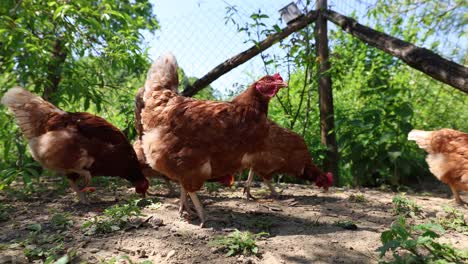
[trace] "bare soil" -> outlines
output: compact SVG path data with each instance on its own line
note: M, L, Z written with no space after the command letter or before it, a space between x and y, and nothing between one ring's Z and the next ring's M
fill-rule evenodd
M178 211L178 197L165 197L166 191L161 185L152 187L162 205L158 208L146 207L134 227L103 235L85 235L81 227L84 221L101 214L104 208L135 198L132 189L124 184L117 186L116 191L111 191L103 185L91 196L92 204L88 206L77 204L75 195L69 188L59 189L60 183L49 182L41 190L25 197L11 191L0 194L1 203L12 208L8 212L9 219L0 223L0 263L30 263L24 254L25 246L20 244L32 232L26 228L32 224L41 224L44 232L51 232L50 219L54 212L69 212L73 221L72 227L63 233L65 249L77 251L71 263L100 263L126 256L134 263L140 263L146 260L156 263L341 263L378 263L378 255L376 249L381 246L380 235L396 218L392 210L392 199L397 193L388 190L332 188L327 192L308 185L282 184L276 187L283 193L280 200L269 199L267 190L259 184L252 189L252 194L260 199L250 202L243 198L242 188L220 190L210 193L205 190L199 191L199 197L203 201L208 216L215 220L207 222L206 228L200 228L198 220L190 221L180 217ZM255 233L267 231L270 235L257 241L260 255L226 257L226 250L220 249L211 243L215 237L229 234L235 229ZM453 206L468 216L468 209L455 206L447 189L441 184L440 190L434 190L430 193L419 193L409 192L406 196L422 207L426 218L416 221L428 221L442 211L444 205ZM449 230L441 239L460 249L468 247L468 236ZM337 225L337 221L351 221L357 225L357 230L349 230ZM351 198L358 193L366 201L357 201ZM127 260L120 260L116 263L131 263ZM468 200L466 193L463 200Z

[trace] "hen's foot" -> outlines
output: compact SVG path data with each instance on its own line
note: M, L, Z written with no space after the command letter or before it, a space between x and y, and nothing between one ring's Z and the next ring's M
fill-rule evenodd
M256 200L256 198L252 196L250 192L250 188L248 187L244 187L243 192L243 193L245 197L245 199L250 200Z

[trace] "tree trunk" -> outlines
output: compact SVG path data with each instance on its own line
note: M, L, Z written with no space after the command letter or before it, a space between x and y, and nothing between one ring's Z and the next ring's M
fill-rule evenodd
M185 96L193 96L199 91L204 88L224 74L242 64L278 42L278 41L287 37L291 34L305 27L316 20L318 14L314 11L312 11L299 18L290 24L280 32L270 35L264 40L253 46L247 50L229 59L217 66L204 76L194 82L192 86L187 86L181 94Z
M446 59L435 53L427 49L419 47L399 39L377 31L371 28L362 25L353 19L340 14L331 10L324 10L323 14L326 18L340 27L352 35L374 47L378 48L391 55L400 58L410 66L438 80L462 91L468 94L468 68Z
M46 100L52 103L56 103L56 99L53 95L58 91L58 87L61 81L62 75L62 66L66 59L67 54L63 50L63 44L60 39L56 39L53 44L52 57L50 63L49 61L47 76L47 82L44 88L43 97Z
M336 139L336 135L334 127L334 113L332 87L332 81L329 73L330 67L327 28L327 21L320 11L315 26L315 35L317 59L320 64L318 68L319 101L320 115L321 141L327 148L326 157L324 166L327 171L331 171L334 175L335 179L335 185L339 185L338 154L338 149ZM317 9L318 11L326 9L327 5L327 0L317 0Z

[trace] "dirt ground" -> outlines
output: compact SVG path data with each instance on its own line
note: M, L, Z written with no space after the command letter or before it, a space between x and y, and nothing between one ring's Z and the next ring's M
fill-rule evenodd
M397 194L389 190L332 188L327 192L305 185L282 184L276 187L283 193L280 200L269 199L266 189L257 183L251 193L260 199L250 202L243 198L241 186L233 190L223 189L210 193L203 189L199 194L209 217L216 219L207 223L205 228L200 228L196 219L190 222L180 217L178 211L178 198L165 196L166 190L160 185L152 188L158 195L161 206L145 207L140 222L148 219L148 223L103 235L85 235L81 227L84 221L102 213L103 209L132 198L133 189L119 185L115 193L100 186L92 196L92 204L88 206L77 204L75 195L68 188L59 190L52 182L50 186L25 197L9 192L0 193L0 202L9 207L8 220L0 222L0 263L29 263L24 254L24 246L20 244L29 234L27 227L33 224L41 224L44 232L51 228L49 224L52 212L69 212L73 222L71 228L64 232L65 249L77 251L71 263L106 263L113 258L127 256L131 261L120 260L114 263L141 263L146 260L155 263L338 263L378 263L378 255L376 249L381 246L380 235L396 218L392 211L392 198ZM210 243L214 237L228 234L235 229L255 233L268 231L269 235L257 241L260 255L255 256L225 256L226 252ZM427 219L435 217L445 205L455 206L445 186L430 192L409 192L407 196L421 206ZM460 249L468 247L468 236L450 230L441 238ZM337 221L352 221L357 225L357 230L348 230L337 225ZM365 201L352 200L352 195L361 194ZM468 215L468 209L457 207L457 209Z

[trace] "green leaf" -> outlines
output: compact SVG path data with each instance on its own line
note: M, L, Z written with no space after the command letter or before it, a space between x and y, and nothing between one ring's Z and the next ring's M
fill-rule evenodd
M70 262L70 259L68 255L65 255L63 256L53 263L56 264L66 264Z
M42 229L42 225L38 223L36 223L34 224L28 225L26 229L32 231L36 232L40 232Z
M66 12L72 8L72 6L70 5L64 4L66 5L63 5L57 8L54 13L53 19L56 20L59 16L63 18L65 16Z

